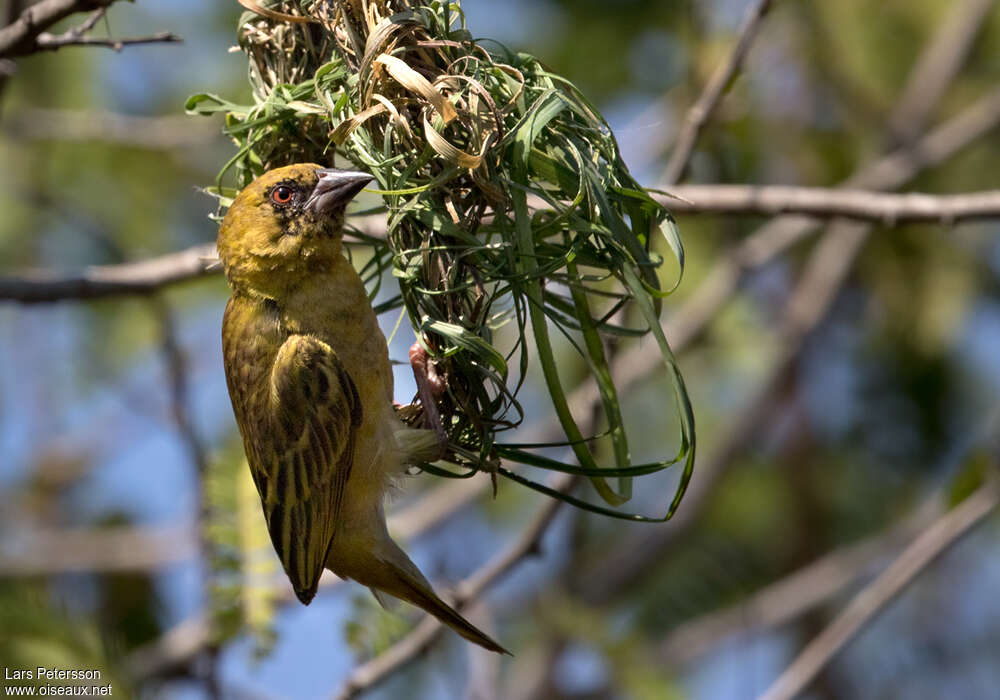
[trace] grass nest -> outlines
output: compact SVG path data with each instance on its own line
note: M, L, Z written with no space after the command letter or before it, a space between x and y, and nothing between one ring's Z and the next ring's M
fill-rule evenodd
M225 128L239 150L220 172L219 185L228 172L240 187L267 169L305 160L327 164L344 159L376 176L388 224L385 239L354 232L372 248L362 273L374 294L389 268L399 283L399 294L376 308L380 312L401 306L449 387L438 406L451 442L450 466L424 465L433 473L464 478L484 468L589 510L631 519L664 520L672 515L690 478L694 454L693 417L684 384L658 320L661 299L666 295L657 270L664 261L650 250L653 239L662 234L683 269L682 244L671 216L629 174L607 122L577 88L533 57L471 36L458 2L407 0L286 0L282 2L238 1L248 9L239 20L238 44L248 57L254 105L236 105L216 95L197 94L188 101L189 113L225 113ZM672 381L680 427L679 448L672 457L655 463L633 465L606 349L607 340L653 335ZM600 435L584 435L571 413L552 343L558 332L585 358L600 391L604 429ZM532 361L538 363L566 441L529 446L505 443L498 437L526 420L518 395ZM683 474L663 516L641 516L618 509L631 497L631 479L679 464ZM511 463L589 477L604 504L556 492ZM571 447L575 464L546 456L558 445ZM517 330L507 348L497 340L505 323ZM596 455L603 451L613 466L601 466Z

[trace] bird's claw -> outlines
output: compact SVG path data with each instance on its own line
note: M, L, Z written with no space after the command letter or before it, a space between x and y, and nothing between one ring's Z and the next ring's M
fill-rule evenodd
M437 406L437 399L444 394L446 387L444 378L439 375L435 364L421 344L417 342L412 345L409 351L409 358L416 382L418 395L424 412L424 418L426 426L435 432L441 445L442 455L448 443L448 436L443 425Z

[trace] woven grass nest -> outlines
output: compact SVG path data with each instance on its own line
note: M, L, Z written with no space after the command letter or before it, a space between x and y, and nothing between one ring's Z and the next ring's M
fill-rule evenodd
M399 284L399 294L376 310L404 307L418 339L435 361L449 388L438 404L451 443L450 468L425 464L426 470L448 476L467 477L484 468L587 509L628 519L665 520L674 512L690 477L694 454L693 416L684 385L658 320L663 289L657 270L663 260L649 250L654 237L662 235L683 268L682 244L671 216L629 174L607 122L576 88L533 57L485 40L472 40L458 2L410 0L287 0L280 2L239 2L249 9L239 20L238 44L248 57L254 105L241 106L209 93L189 98L189 113L226 113L225 129L240 149L220 172L218 193L225 204L224 177L234 175L240 187L265 170L295 162L347 162L374 175L384 200L389 232L384 240L355 231L372 249L362 273L374 290L390 267ZM678 452L667 460L633 465L605 347L608 338L653 336L672 380L680 428ZM525 416L517 396L531 362L537 362L567 440L542 447L570 446L576 464L560 462L538 447L503 443L503 432L540 416ZM552 344L559 333L581 352L598 384L604 415L600 435L583 435L570 412ZM631 478L677 465L683 472L664 516L643 517L617 508L631 497ZM556 492L509 463L588 476L605 505ZM502 324L514 324L516 340L502 348L494 341ZM595 455L604 452L615 464L601 467Z

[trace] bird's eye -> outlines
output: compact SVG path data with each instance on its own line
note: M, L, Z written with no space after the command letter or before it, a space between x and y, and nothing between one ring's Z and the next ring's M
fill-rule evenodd
M277 187L271 192L271 200L278 204L287 204L292 200L293 194L292 188L288 186L283 185Z

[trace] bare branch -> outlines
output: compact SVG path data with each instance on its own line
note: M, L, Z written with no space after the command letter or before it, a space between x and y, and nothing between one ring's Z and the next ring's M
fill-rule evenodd
M689 109L665 171L665 180L668 186L678 182L684 174L701 130L710 118L722 97L727 87L741 68L748 52L758 32L761 23L771 6L771 0L758 0L748 10L738 33L738 39L727 61L716 69L696 103Z
M148 36L117 39L87 36L100 19L104 18L107 8L117 0L42 0L22 10L17 20L0 29L0 58L10 58L27 55L41 51L50 51L69 46L100 46L119 51L126 45L157 43L172 43L181 41L180 37L170 32L161 32ZM66 17L76 13L93 10L92 14L83 23L60 34L52 34L45 30Z
M126 46L160 43L182 43L182 38L171 32L165 31L146 36L132 37L126 37L118 39L83 36L79 35L72 29L63 34L57 35L46 33L39 34L36 39L36 46L38 51L52 51L71 46L92 46L109 48L117 52L122 50Z
M102 7L91 14L86 21L58 35L45 32L38 34L35 40L35 51L52 51L69 46L98 46L110 48L118 52L126 45L157 43L173 43L182 41L179 36L169 32L160 32L151 36L118 39L89 37L88 33L95 27L98 22L106 16L107 8Z
M670 194L678 199L663 197L658 198L675 213L777 216L784 214L794 214L820 218L838 217L869 221L891 227L902 223L931 222L949 226L962 221L1000 217L1000 190L953 195L907 194L887 194L874 191L770 185L679 185L670 188Z
M7 26L0 29L0 58L9 58L31 54L37 50L36 37L57 22L75 13L103 9L113 4L116 0L42 0L23 10L17 19Z
M453 597L454 606L460 608L479 597L487 588L506 574L525 558L537 551L541 539L563 502L555 499L547 499L540 507L531 521L515 542L459 584ZM433 643L444 627L432 616L427 616L409 635L372 660L356 668L342 688L335 696L338 700L345 700L373 687L413 660ZM562 475L554 486L559 491L568 492L576 482L576 477Z
M214 244L202 244L177 252L137 262L92 266L75 273L61 273L51 270L30 270L7 276L0 276L0 299L25 303L39 303L69 300L80 301L128 295L142 295L151 294L169 286L221 272ZM354 219L351 223L368 236L385 236L385 216L371 215Z
M1000 218L1000 190L953 195L891 194L862 190L784 186L722 185L683 185L671 187L671 196L659 198L677 214L772 215L798 215L816 218L847 218L890 226L916 222L931 222L947 226L966 221ZM147 294L164 287L212 273L215 258L213 246L203 245L141 262L89 267L79 274L62 276L46 269L0 278L0 299L29 303L50 302L70 299L83 300L113 296ZM733 292L743 269L759 266L808 234L817 223L801 220L788 227L786 220L758 232L712 270L692 299L706 300L694 320L682 325L699 328ZM674 325L697 305L689 303L672 321ZM670 337L676 341L692 332L674 328ZM959 146L966 144L971 132L962 130ZM996 124L999 112L989 114L990 127ZM878 164L901 160L901 156L891 156ZM954 153L956 143L939 153ZM642 374L644 365L634 366ZM924 142L935 146L930 138ZM980 135L978 127L972 135ZM1000 109L1000 100L993 106Z
M204 276L211 273L216 263L215 244L202 244L188 249L139 262L89 267L76 274L62 275L48 270L32 271L9 277L0 277L0 298L25 303L49 302L70 299L94 299L129 294L135 295L150 294L170 285Z
M1000 506L1000 491L996 478L990 478L984 485L917 537L877 579L855 596L841 614L806 646L793 662L761 697L761 700L789 700L798 696L830 661L903 590L940 555Z

